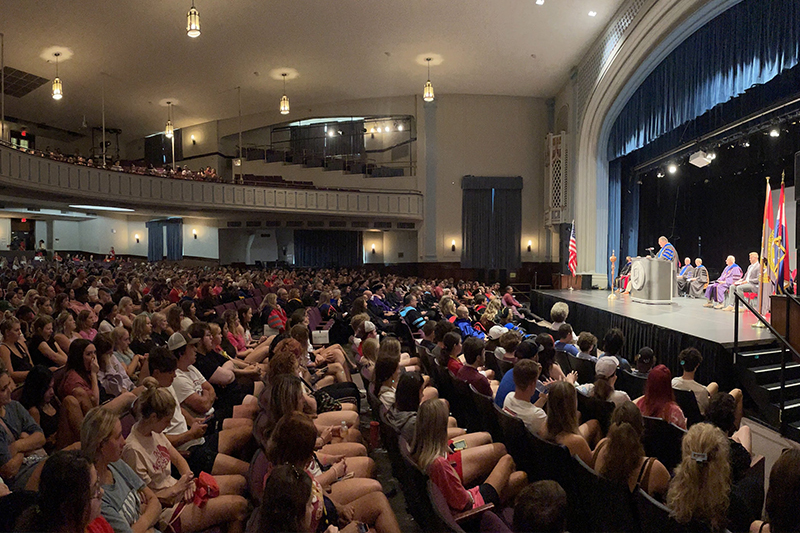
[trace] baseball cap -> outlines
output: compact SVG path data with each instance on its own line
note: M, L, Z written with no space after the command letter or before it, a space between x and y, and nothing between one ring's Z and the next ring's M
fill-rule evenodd
M200 339L190 337L187 333L180 331L182 332L177 332L170 336L167 343L169 350L172 351L176 350L185 346L188 344L192 345L200 343Z
M370 321L365 321L363 324L364 332L368 333L372 332L376 330L376 327L374 323Z
M490 339L495 340L499 339L501 336L509 331L507 327L496 325L491 327L489 331L488 335Z
M615 374L619 364L619 360L614 356L606 356L599 358L595 365L595 374L606 378L610 378Z

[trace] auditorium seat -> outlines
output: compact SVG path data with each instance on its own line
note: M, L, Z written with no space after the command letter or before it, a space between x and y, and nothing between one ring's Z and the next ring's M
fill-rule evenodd
M504 359L500 358L496 358L497 365L500 371L500 376L497 376L498 381L499 379L500 381L505 374L513 369L513 363Z
M629 396L633 400L643 396L647 379L646 377L634 375L629 371L622 369L618 370L618 379L615 388L618 390L625 391Z
M493 442L503 442L503 435L498 420L496 412L499 408L495 406L493 398L485 395L477 391L471 384L469 387L472 396L472 400L478 415L481 419L481 425L484 431L488 431L492 437Z
M595 532L614 532L637 533L641 531L635 501L627 486L623 486L602 477L578 458L573 458L575 463L576 479L575 485L578 499L586 510L589 530Z
M566 351L562 350L555 350L555 360L559 365L565 375L570 373L573 369L571 362L570 355ZM580 383L584 383L584 381L579 381Z
M485 504L460 513L453 513L449 507L444 495L439 488L429 479L427 485L427 494L429 498L431 506L444 529L436 529L436 531L448 531L454 533L464 533L465 529L462 527L467 527L467 531L475 531L480 524L482 515L495 508L493 503ZM426 530L433 530L426 524Z
M648 457L656 457L667 469L671 474L680 462L682 457L681 444L682 439L686 431L660 418L644 416L644 423L645 429L643 437L643 442L645 453Z
M694 424L705 420L700 411L695 394L690 391L675 389L673 390L676 402L679 406L687 419L687 428L692 426Z
M502 373L500 370L494 351L490 350L484 350L484 364L487 369L490 369L495 372L496 377L499 381L502 377Z
M482 420L474 404L472 394L470 390L470 384L458 378L454 378L454 391L455 395L454 400L451 404L451 410L459 424L459 427L466 428L468 433L473 433L487 430L486 426L482 425Z
M525 470L532 482L538 479L541 479L532 477L530 471L533 461L538 461L538 457L529 453L529 448L526 441L526 435L528 432L522 420L498 408L494 412L503 436L502 442L505 444L507 452L511 455L515 462L518 470Z
M672 533L680 530L680 526L670 515L670 510L664 505L656 500L640 488L634 494L634 499L640 522L642 531L648 533Z
M606 435L610 426L611 417L615 407L614 403L610 401L605 401L598 398L587 396L579 392L577 395L578 401L578 409L580 416L580 422L584 423L590 420L597 420L600 425L603 435Z
M578 383L584 384L587 383L593 383L595 379L595 363L589 360L576 357L568 354L567 357L571 366L572 370L578 372Z

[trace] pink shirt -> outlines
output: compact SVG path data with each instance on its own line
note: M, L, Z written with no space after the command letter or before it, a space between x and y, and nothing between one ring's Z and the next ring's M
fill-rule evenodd
M465 489L454 467L446 457L438 457L430 466L428 471L430 478L433 482L442 492L450 508L458 512L481 506L485 504L484 500L479 490L479 485L469 490Z

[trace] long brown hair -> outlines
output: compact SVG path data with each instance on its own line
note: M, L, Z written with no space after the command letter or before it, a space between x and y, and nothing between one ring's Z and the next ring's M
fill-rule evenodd
M577 402L577 394L574 386L566 381L559 381L552 385L549 392L547 403L547 415L546 426L549 439L555 439L559 434L563 433L580 434L578 421Z

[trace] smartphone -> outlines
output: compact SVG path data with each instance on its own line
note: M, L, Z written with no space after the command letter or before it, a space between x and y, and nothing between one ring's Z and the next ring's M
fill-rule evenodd
M340 480L345 480L350 479L354 477L354 472L351 471L351 472L346 473L345 475L340 478Z
M369 527L368 525L364 523L358 522L358 533L368 533L369 529Z
M467 448L467 444L465 440L463 439L458 439L460 440L453 441L453 442L451 447L453 451L459 451Z

